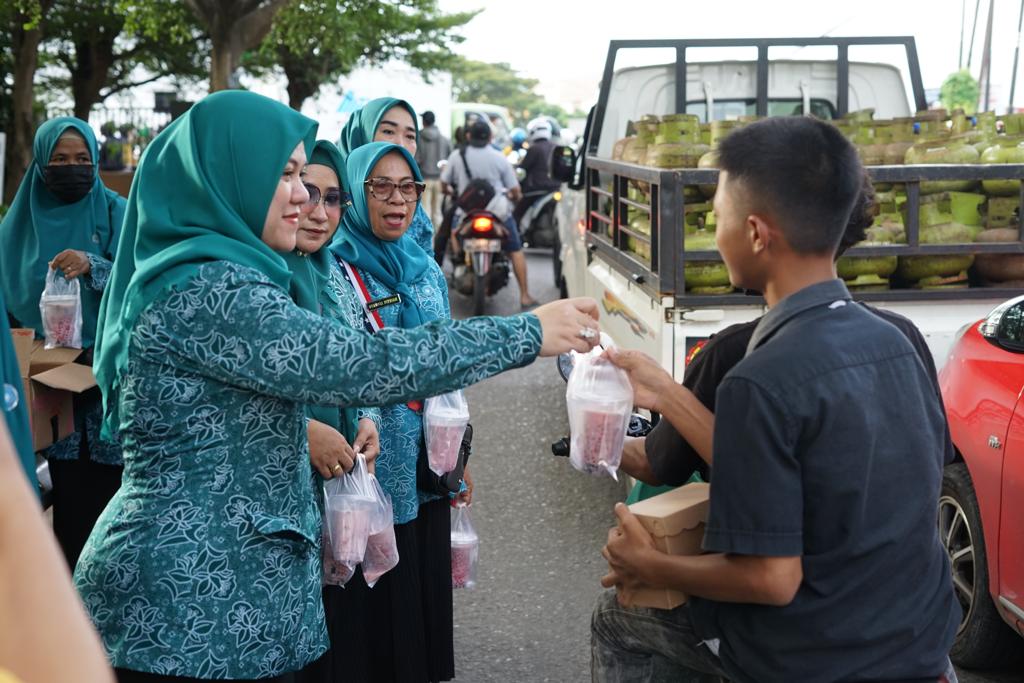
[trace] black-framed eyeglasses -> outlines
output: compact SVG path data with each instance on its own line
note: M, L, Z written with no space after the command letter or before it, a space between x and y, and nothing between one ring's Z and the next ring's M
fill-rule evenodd
M379 201L385 201L389 200L397 188L404 201L410 203L418 201L425 188L425 183L410 180L398 183L386 178L372 178L365 181L365 185L369 188L370 195Z
M326 192L322 193L316 185L309 183L303 183L309 195L309 199L306 201L305 206L308 210L313 210L322 202L325 208L332 209L342 207L346 207L351 204L350 196L339 188L328 188Z

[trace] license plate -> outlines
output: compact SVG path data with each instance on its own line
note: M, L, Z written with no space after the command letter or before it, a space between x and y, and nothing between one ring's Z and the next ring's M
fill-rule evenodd
M501 251L501 240L493 239L475 238L477 239L468 239L464 241L464 247L466 251L473 252L490 252L495 253Z

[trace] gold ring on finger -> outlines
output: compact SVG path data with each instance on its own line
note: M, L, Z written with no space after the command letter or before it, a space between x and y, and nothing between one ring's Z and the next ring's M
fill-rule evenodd
M341 465L337 464L332 468L332 472L336 474L338 472L343 469Z

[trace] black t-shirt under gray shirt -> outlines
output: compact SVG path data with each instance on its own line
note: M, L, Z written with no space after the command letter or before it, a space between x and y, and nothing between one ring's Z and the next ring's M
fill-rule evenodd
M761 556L801 556L804 578L793 601L783 608L695 599L689 603L693 620L702 637L720 639L722 662L733 681L886 681L940 677L961 615L952 590L947 556L939 540L935 519L943 465L953 454L929 353L914 349L921 333L905 334L888 320L894 316L853 303L842 281L834 280L807 287L774 306L754 328L747 354L721 381L712 407L715 413L714 462L710 511L704 545L706 551ZM710 343L694 360L712 360ZM673 467L655 466L657 455L651 465L659 476ZM722 339L737 342L738 331Z

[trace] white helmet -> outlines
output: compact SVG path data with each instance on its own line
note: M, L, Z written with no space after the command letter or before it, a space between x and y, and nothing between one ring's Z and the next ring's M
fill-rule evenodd
M546 118L540 117L529 122L528 127L528 140L533 141L543 139L550 140L552 136L552 130L550 122Z

